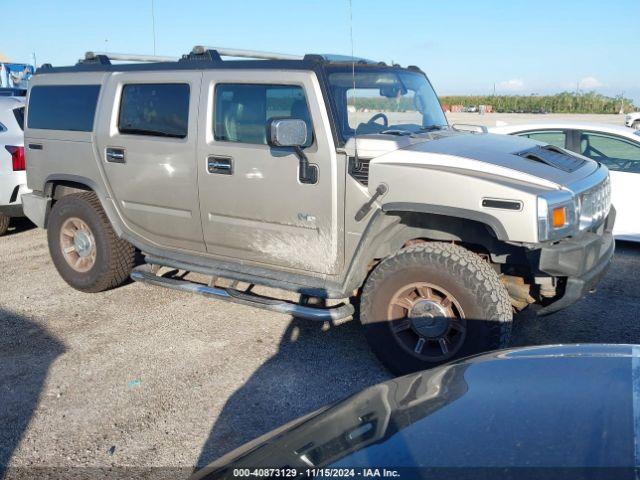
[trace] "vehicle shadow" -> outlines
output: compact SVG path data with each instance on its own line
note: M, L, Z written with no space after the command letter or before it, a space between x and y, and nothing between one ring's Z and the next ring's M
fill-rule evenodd
M30 220L25 217L15 217L11 219L9 228L7 232L4 236L8 236L21 233L36 228L36 227Z
M196 468L201 468L227 452L285 423L356 392L361 389L392 377L380 365L369 350L361 332L359 322L353 321L332 325L312 321L293 318L282 336L277 353L258 368L241 388L228 399L202 448Z
M4 478L8 465L28 426L38 406L40 397L51 365L65 350L65 345L41 326L28 318L0 307L0 381L0 478Z
M376 383L392 378L371 353L357 320L322 328L322 324L293 318L280 341L278 352L253 373L246 383L227 400L202 449L195 469L199 469L233 449L296 418ZM597 291L564 310L545 317L536 317L531 309L515 317L511 347L563 343L640 343L640 284L637 280L637 266L640 259L640 244L617 242L616 253L610 271L601 282ZM309 396L310 391L323 393Z

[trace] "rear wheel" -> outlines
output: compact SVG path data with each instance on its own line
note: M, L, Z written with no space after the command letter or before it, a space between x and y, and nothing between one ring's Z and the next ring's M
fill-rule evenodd
M0 236L5 235L8 230L10 222L10 217L4 214L0 213Z
M367 340L375 354L394 373L403 374L439 365L454 359L506 346L511 335L512 311L510 299L496 272L477 255L457 245L441 243L426 243L402 250L379 264L365 283L361 303L361 319Z
M53 262L62 278L72 287L84 292L98 292L119 286L128 279L135 262L135 249L131 244L117 237L96 195L92 192L67 195L54 204L48 221L48 245Z

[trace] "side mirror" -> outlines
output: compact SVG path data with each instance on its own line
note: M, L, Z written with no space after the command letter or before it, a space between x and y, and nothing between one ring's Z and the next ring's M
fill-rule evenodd
M273 146L286 147L301 147L307 143L307 125L303 120L290 118L277 118L270 121L269 132L269 144Z
M317 183L317 167L309 164L308 160L302 148L307 142L307 125L303 120L290 118L276 118L271 120L269 127L269 145L279 147L292 147L299 160L299 179L301 183L309 184L313 184Z

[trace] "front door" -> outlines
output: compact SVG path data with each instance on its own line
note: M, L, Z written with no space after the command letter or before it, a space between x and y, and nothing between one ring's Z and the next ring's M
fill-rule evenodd
M110 191L125 222L131 230L157 245L201 252L205 250L201 222L197 185L196 153L198 126L198 105L202 73L198 71L147 72L144 76L133 73L118 73L111 76L103 93L109 99L100 103L111 107L111 112L104 112L97 117L103 119L97 130L99 154Z
M614 227L614 233L617 237L636 240L640 239L640 221L635 208L640 197L640 144L616 135L597 132L583 131L579 133L579 153L602 163L608 167L610 171L612 194L612 202L616 209L616 219Z
M344 187L339 185L335 148L318 82L312 72L273 72L256 70L237 72L230 70L205 72L203 79L201 109L198 151L199 184L203 229L207 252L225 258L246 260L255 263L327 274L336 272L342 263L342 233L343 215L339 210L338 198ZM299 160L291 148L271 148L267 141L267 123L274 117L298 118L306 121L308 129L308 142L304 149L310 163L317 168L317 181L312 184L301 182L299 176Z

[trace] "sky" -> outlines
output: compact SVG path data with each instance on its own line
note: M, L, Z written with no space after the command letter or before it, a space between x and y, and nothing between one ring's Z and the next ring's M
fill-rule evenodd
M462 0L456 1L438 0L350 0L329 0L207 0L100 0L27 0L20 9L29 16L24 28L11 27L0 42L0 51L14 61L31 62L33 52L38 64L71 65L88 50L124 53L154 53L153 17L155 21L155 52L159 55L181 55L197 44L263 50L294 54L315 53L351 54L353 33L353 54L357 56L407 65L418 65L427 73L439 94L491 94L495 88L497 94L543 94L569 90L595 91L609 95L624 94L640 106L640 62L638 58L640 43L640 0L616 0L605 2L593 0ZM0 10L12 11L13 0L0 0Z

